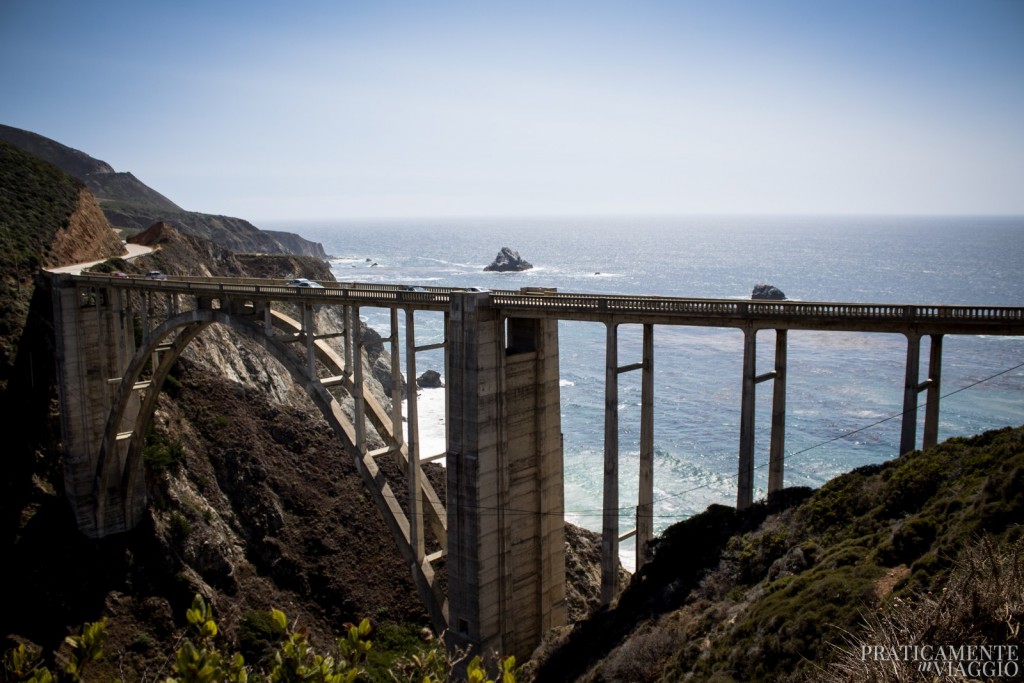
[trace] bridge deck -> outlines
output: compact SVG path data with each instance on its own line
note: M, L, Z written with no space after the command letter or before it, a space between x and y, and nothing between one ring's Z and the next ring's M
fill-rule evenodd
M495 307L520 317L581 321L694 326L884 332L897 333L912 330L921 334L967 334L1024 335L1024 307L743 300L563 293L541 288L526 288L522 290L494 290L484 293ZM323 282L323 289L288 286L284 281L267 279L179 277L161 281L138 278L117 278L101 275L73 276L79 281L121 288L150 290L212 298L239 297L299 302L438 311L448 311L451 295L467 291L459 288L427 287L410 290L402 285Z

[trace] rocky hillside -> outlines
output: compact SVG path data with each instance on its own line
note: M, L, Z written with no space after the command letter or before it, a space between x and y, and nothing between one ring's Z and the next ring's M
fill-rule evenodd
M1018 645L1024 616L1024 450L1024 428L1006 429L967 439L952 439L928 451L910 453L880 466L866 467L836 478L819 490L793 489L741 513L720 505L666 530L655 546L654 558L636 574L614 606L575 626L536 661L537 680L580 681L918 681L915 662L860 661L861 646L905 646Z
M151 206L167 211L179 212L184 210L162 195L145 185L130 173L118 173L107 163L93 158L87 154L35 133L0 124L0 139L5 141L63 170L81 181L97 197L105 201L118 201Z
M117 172L107 163L38 134L0 124L0 139L60 168L82 182L98 200L110 224L129 233L142 230L159 221L166 221L182 232L205 238L236 252L300 254L326 259L326 254L321 245L291 233L272 233L261 230L244 219L187 211L135 178L131 173Z

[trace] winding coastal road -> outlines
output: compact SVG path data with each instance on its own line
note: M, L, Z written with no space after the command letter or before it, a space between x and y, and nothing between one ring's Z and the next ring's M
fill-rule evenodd
M102 259L95 261L69 265L56 268L45 268L46 272L57 273L80 274L85 270L93 266L103 262L108 259ZM125 243L128 254L122 257L127 261L154 251L153 247L129 243Z

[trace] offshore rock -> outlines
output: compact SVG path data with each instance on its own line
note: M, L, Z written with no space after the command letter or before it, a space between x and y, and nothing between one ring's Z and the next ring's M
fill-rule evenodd
M508 247L502 247L495 259L483 270L488 271L508 272L513 271L523 271L531 268L534 266L522 258L518 252Z
M440 388L444 386L439 373L434 370L427 370L418 377L416 381L417 385L421 388Z
M752 290L751 299L770 300L784 300L788 297L778 288L768 284L756 284Z

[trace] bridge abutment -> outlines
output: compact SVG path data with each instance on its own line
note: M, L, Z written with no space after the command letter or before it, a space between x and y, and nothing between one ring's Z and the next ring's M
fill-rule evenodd
M488 304L487 295L452 295L449 342L449 442L447 454L448 512L449 637L454 645L491 649L523 659L529 656L548 629L566 623L565 586L563 467L560 423L557 320L506 318Z
M100 469L100 454L109 418L120 388L121 377L135 353L134 328L127 290L77 284L57 278L54 283L54 314L64 456L65 489L80 530L88 537L96 538L131 529L146 511L145 479L137 472L124 472L131 434L118 434L110 446L114 456L106 459L107 466ZM129 410L138 412L139 398L133 393L129 399Z

